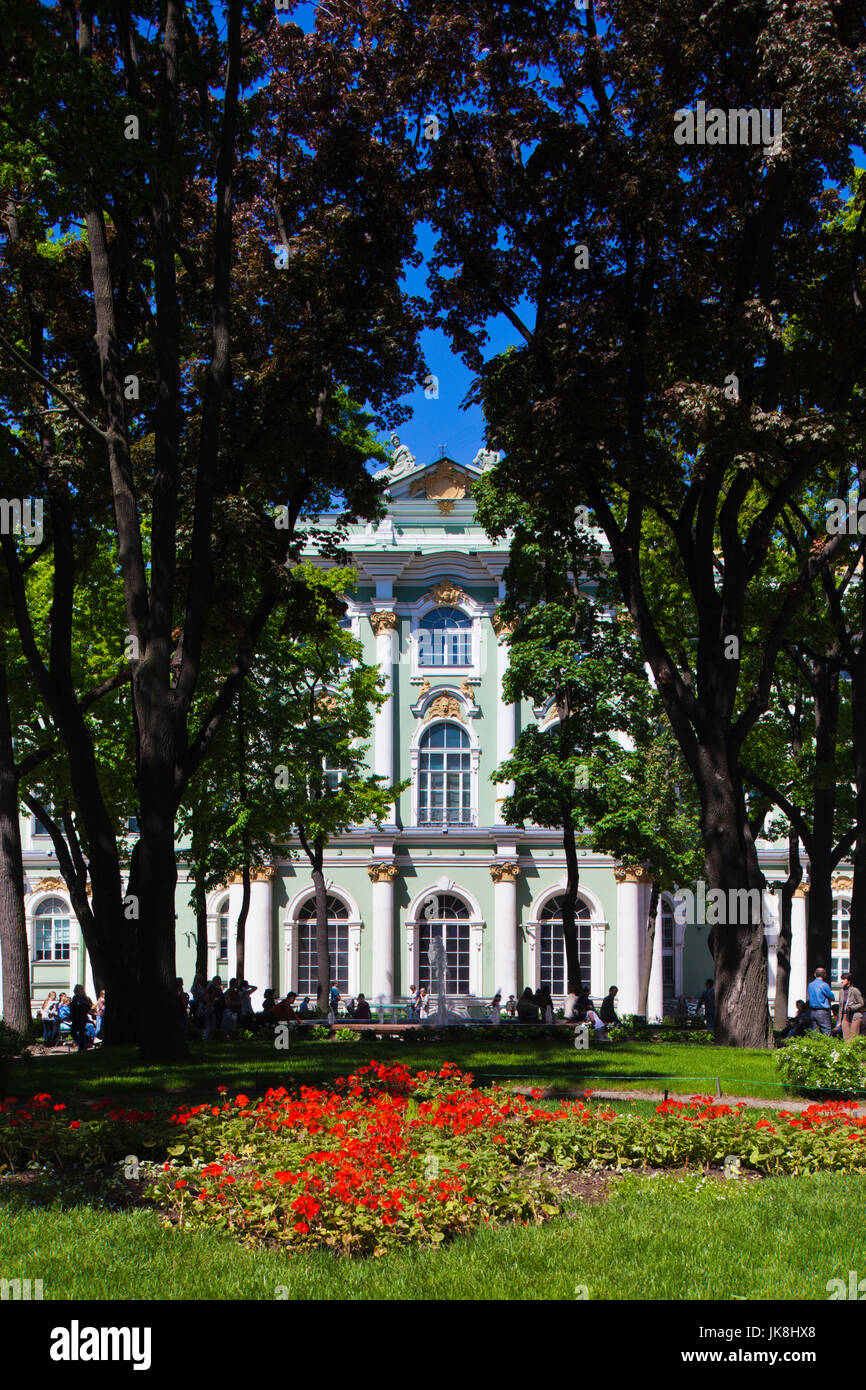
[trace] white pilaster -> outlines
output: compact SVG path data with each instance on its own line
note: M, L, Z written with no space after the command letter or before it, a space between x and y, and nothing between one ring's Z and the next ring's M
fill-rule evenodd
M494 884L494 969L493 992L500 991L504 1001L512 994L517 995L517 878L521 870L516 860L503 860L490 865L490 871Z
M652 962L647 1001L647 1019L651 1022L659 1022L663 1020L664 1014L663 949L664 945L661 908L659 904L656 920L656 926L653 944ZM641 929L645 942L646 934L646 920L649 903L648 899L652 889L647 885L646 892L647 901L642 902L643 918Z
M394 735L393 669L395 658L394 646L399 621L396 613L391 609L377 611L370 614L370 621L376 635L376 658L381 680L381 688L388 698L375 713L374 728L374 773L389 785L394 783ZM388 824L395 825L395 807L391 805Z
M272 942L272 886L273 870L265 869L256 873L251 884L250 906L245 930L245 975L250 984L257 986L257 992L252 1001L254 1009L261 1008L261 1000L266 989L273 987Z
M642 884L636 871L616 867L615 874L617 885L617 977L615 982L618 988L617 1005L619 1014L633 1014L638 1012L643 927L641 921Z
M509 649L507 643L508 631L500 625L494 624L497 629L497 714L496 733L497 763L500 764L510 756L515 746L517 735L517 704L506 704L504 696L504 679L509 665ZM496 824L503 824L502 805L505 799L513 793L514 782L494 783L496 789L495 820Z
M796 999L807 1000L807 901L808 885L801 885L794 893L791 908L791 930L792 934L788 1005L789 1017L793 1017L796 1011Z
M371 1001L375 1003L382 999L389 1003L393 1002L395 994L394 959L394 882L399 871L394 860L383 860L368 866L368 873L372 883L372 956Z

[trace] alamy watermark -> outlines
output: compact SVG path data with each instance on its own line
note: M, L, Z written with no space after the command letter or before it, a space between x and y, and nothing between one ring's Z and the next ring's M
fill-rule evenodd
M699 100L696 109L680 108L674 112L674 141L681 145L762 145L776 151L780 150L782 135L782 108L739 108L726 110L713 107L708 109L704 100Z
M44 504L42 499L24 498L0 498L0 535L21 535L26 546L40 545L43 539Z
M707 889L704 880L697 880L694 893L691 889L679 889L674 895L674 921L679 925L693 924L704 925L745 925L767 920L766 899L772 899L774 893L770 890L748 889Z
M849 1300L854 1301L866 1301L866 1278L859 1278L857 1270L849 1270L847 1282L843 1279L838 1277L827 1281L826 1286L829 1301Z

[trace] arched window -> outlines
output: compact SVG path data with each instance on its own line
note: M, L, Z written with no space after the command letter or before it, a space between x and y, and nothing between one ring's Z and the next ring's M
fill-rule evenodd
M846 897L836 897L833 903L833 931L831 976L833 984L838 984L840 976L850 968L850 916L851 900Z
M223 963L228 963L229 947L229 902L227 898L223 903L218 914L218 962Z
M464 900L452 893L432 893L423 903L419 913L419 985L432 992L436 982L432 980L429 958L430 941L436 936L444 941L446 974L445 991L447 995L468 995L470 966L470 911Z
M676 992L675 979L674 934L674 914L670 899L662 897L660 905L662 940L662 968L663 992L665 997L673 996Z
M465 614L454 608L440 608L430 612L419 621L419 667L467 667L472 665L472 620Z
M341 900L329 894L327 898L328 932L331 983L343 994L348 994L349 939L348 910ZM301 996L308 995L315 997L317 990L316 913L315 896L305 900L298 914L298 974L297 991Z
M472 825L471 766L470 740L465 730L454 724L439 723L423 733L419 748L418 825Z
M552 996L564 996L567 992L567 975L562 924L562 896L557 896L548 900L540 912L539 921L540 987L549 989ZM579 899L575 907L580 969L583 983L588 987L590 976L591 950L591 913L587 904Z
M37 908L34 916L35 936L35 961L68 961L70 957L70 911L60 898L50 897L43 900Z

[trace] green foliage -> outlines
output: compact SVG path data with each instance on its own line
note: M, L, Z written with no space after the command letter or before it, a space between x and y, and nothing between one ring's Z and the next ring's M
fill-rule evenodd
M788 1088L806 1094L836 1094L849 1095L866 1091L866 1037L856 1037L847 1042L828 1036L817 1031L813 1031L786 1041L777 1058L778 1069Z

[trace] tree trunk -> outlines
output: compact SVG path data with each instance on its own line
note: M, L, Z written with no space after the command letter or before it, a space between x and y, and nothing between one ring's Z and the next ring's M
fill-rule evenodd
M580 878L574 826L571 814L567 809L563 818L563 840L567 869L566 889L562 897L562 927L566 961L567 993L578 995L582 992L582 985L579 950L576 922L576 908Z
M788 1001L790 985L790 973L792 930L791 922L793 897L802 880L803 873L799 855L799 837L794 829L789 829L788 840L788 875L782 889L779 932L776 959L776 981L774 1007L774 1026L777 1031L784 1030L788 1021Z
M648 1011L648 995L652 969L657 922L657 913L660 894L660 881L654 878L653 880L645 930L645 952L641 970L637 1013L646 1019Z
M773 1038L768 1006L767 950L761 908L756 913L754 901L732 896L757 891L760 904L765 882L758 865L756 849L747 825L743 792L732 770L736 768L736 758L731 759L725 746L704 744L700 747L698 786L701 802L701 827L705 853L707 892L722 890L725 918L712 926L710 944L715 963L716 1045L764 1048L772 1046Z
M205 981L207 977L208 963L207 907L204 883L196 868L195 872L194 893L194 902L196 918L196 961L195 972L200 981Z
M250 881L250 868L248 858L245 858L242 870L242 898L241 905L237 920L236 947L236 974L239 984L245 977L245 929L249 911L251 894Z
M850 969L853 981L863 991L866 978L866 643L861 636L859 650L851 668L852 696L852 733L854 778L856 789L856 825L857 833L852 857L853 869L853 888L850 915ZM866 588L861 577L861 633L866 632ZM861 476L861 496L866 494Z
M2 964L2 1016L5 1022L18 1033L25 1035L31 1022L30 967L25 918L23 865L20 832L19 805L5 664L0 663L0 960Z
M177 877L173 800L170 795L162 798L149 794L141 799L141 833L133 861L133 877L130 882L131 906L138 909L139 968L141 977L139 1039L143 1056L149 1059L170 1059L187 1055L181 1016L177 1006L176 933L175 896Z
M833 853L836 805L836 754L839 711L839 673L833 651L823 660L811 659L808 668L815 722L815 769L813 789L812 835L809 847L810 863L810 886L807 937L807 968L809 979L819 965L830 971L832 956L833 914L832 871L835 866Z

